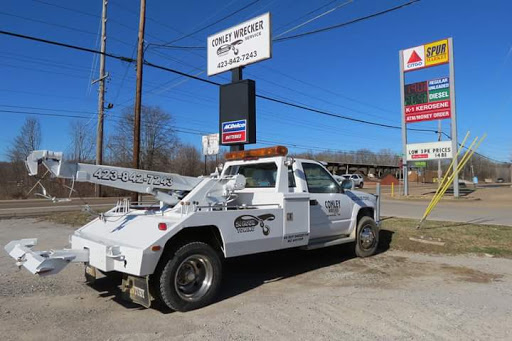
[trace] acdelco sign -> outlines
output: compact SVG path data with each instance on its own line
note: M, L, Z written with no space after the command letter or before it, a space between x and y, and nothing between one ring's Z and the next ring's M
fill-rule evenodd
M240 120L236 121L222 122L222 144L242 143L247 142L247 120Z
M425 68L447 63L449 62L449 56L448 39L441 40L407 49L403 50L403 68L404 72Z

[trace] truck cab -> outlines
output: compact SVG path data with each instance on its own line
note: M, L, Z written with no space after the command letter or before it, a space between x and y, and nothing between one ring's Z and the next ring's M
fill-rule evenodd
M378 223L376 207L377 198L373 195L361 192L344 189L334 178L320 162L304 159L295 159L288 156L261 157L247 156L243 153L228 155L228 161L222 172L223 176L242 174L246 180L245 189L236 192L238 196L234 204L242 206L262 204L267 205L274 204L284 209L283 229L283 246L304 246L308 248L319 247L327 243L332 245L335 240L339 243L353 241L350 237L356 228L357 216L363 214L372 218Z

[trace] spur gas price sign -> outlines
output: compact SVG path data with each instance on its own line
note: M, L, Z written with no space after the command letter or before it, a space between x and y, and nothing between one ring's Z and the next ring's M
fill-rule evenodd
M404 108L405 119L406 123L410 123L451 118L451 107L449 81L449 77L445 77L436 79L404 85Z

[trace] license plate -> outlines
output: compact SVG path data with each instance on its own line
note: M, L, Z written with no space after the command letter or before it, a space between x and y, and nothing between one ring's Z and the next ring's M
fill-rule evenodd
M122 282L122 297L127 300L141 305L147 308L149 308L151 304L151 297L149 291L149 286L148 277L139 277L127 275Z
M91 283L95 281L97 277L96 276L96 268L89 265L86 265L85 268L85 272L86 282Z

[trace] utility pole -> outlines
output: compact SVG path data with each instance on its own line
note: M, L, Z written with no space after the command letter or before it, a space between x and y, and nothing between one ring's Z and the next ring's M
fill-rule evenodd
M105 72L105 62L106 40L107 9L108 0L103 0L102 13L102 17L101 21L102 27L101 43L100 68L99 79L92 82L99 82L98 107L98 121L97 125L96 148L96 164L100 166L103 162L103 137L104 115L105 82L105 79L109 76ZM101 185L95 185L95 195L99 198L101 195Z
M134 112L134 124L133 159L133 168L139 169L140 165L140 134L141 112L141 104L142 82L143 72L144 50L144 40L145 22L146 0L141 0L140 7L140 15L138 37L138 43L136 81L136 92ZM138 194L134 192L132 195L132 201L138 201Z

